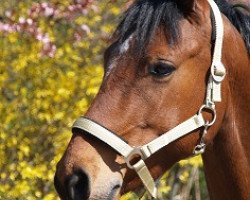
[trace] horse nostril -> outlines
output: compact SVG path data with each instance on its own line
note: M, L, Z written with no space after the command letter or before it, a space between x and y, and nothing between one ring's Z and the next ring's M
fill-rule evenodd
M71 200L85 200L89 198L90 193L90 189L89 178L87 174L85 172L81 171L76 171L68 180L67 187L69 196Z

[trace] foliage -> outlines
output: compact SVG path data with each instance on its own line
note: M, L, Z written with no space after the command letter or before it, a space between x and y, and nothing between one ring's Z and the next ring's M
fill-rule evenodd
M1 47L2 51L0 61L0 90L1 94L0 113L0 139L0 168L1 180L0 195L2 199L55 199L55 193L53 187L53 178L55 166L70 138L70 128L73 120L84 112L98 89L102 78L101 56L103 48L106 44L107 35L113 27L115 17L119 12L118 4L113 5L107 1L82 6L78 3L71 4L67 1L50 1L41 4L25 0L27 1L5 1L1 8L2 19L0 27ZM110 11L105 13L106 9Z
M53 0L49 1L29 0L22 1L16 0L1 1L0 14L0 46L2 50L0 56L0 156L0 199L42 199L46 200L57 199L53 184L53 178L56 164L60 158L71 136L70 128L74 120L85 111L98 90L103 75L102 62L102 52L107 43L108 37L117 23L117 17L120 13L120 8L126 3L121 0L114 2L109 0L97 1L90 1L78 0L74 1L64 0ZM178 194L188 180L193 168L197 169L201 167L200 158L194 160L182 162L176 167L165 175L159 183L164 199ZM121 199L129 199L138 198L130 193ZM181 185L174 195L171 191L176 184ZM175 178L179 179L176 183Z

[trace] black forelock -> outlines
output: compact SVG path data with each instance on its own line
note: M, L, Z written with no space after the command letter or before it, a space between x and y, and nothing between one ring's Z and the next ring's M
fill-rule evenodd
M183 16L175 0L136 0L124 14L123 18L116 31L114 35L118 38L118 41L121 45L132 33L134 40L135 38L137 50L142 51L148 43L155 32L156 28L160 26L164 27L164 32L168 39L169 43L176 41L179 36L179 28L178 23Z
M124 14L124 15L113 36L117 39L118 44L122 44L132 33L136 43L136 50L141 53L145 47L149 42L156 30L159 26L163 27L163 30L167 38L168 43L172 44L176 42L180 36L179 25L180 20L188 14L186 9L185 10L179 6L176 0L135 0L135 1ZM231 22L237 29L241 34L244 40L249 54L250 52L250 16L245 13L241 11L241 7L232 5L225 0L215 0L221 11ZM193 12L190 9L188 12Z

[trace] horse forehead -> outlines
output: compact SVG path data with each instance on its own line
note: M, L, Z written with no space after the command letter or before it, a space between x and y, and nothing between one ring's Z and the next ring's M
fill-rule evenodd
M108 71L107 69L106 76L108 76L111 72L112 70L118 66L119 66L119 62L120 58L124 58L122 57L128 52L132 45L133 36L131 36L128 38L119 46L118 51L119 52L116 56L111 59L111 63L110 61L108 65Z

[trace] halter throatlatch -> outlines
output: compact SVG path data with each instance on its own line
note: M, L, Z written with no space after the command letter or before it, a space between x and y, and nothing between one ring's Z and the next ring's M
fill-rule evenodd
M214 124L216 120L216 115L215 102L221 102L221 83L225 77L226 71L224 66L221 61L222 55L222 48L224 31L222 17L218 7L213 0L208 0L215 18L216 33L216 37L213 58L211 68L211 73L208 82L205 102L198 111L198 113L164 134L147 144L140 147L132 147L123 140L113 133L97 123L89 119L82 117L80 118L74 123L73 128L77 128L83 130L102 141L111 147L117 152L124 157L125 161L127 164L128 168L135 170L149 193L153 198L157 198L157 188L151 175L144 161L152 155L170 143L178 139L199 128L203 128L203 131L200 142L194 149L194 154L196 155L205 152L205 146L204 137L207 132L208 128ZM213 119L210 121L206 121L203 116L204 111L209 111L213 115ZM134 157L139 157L139 161L134 164L131 162Z

